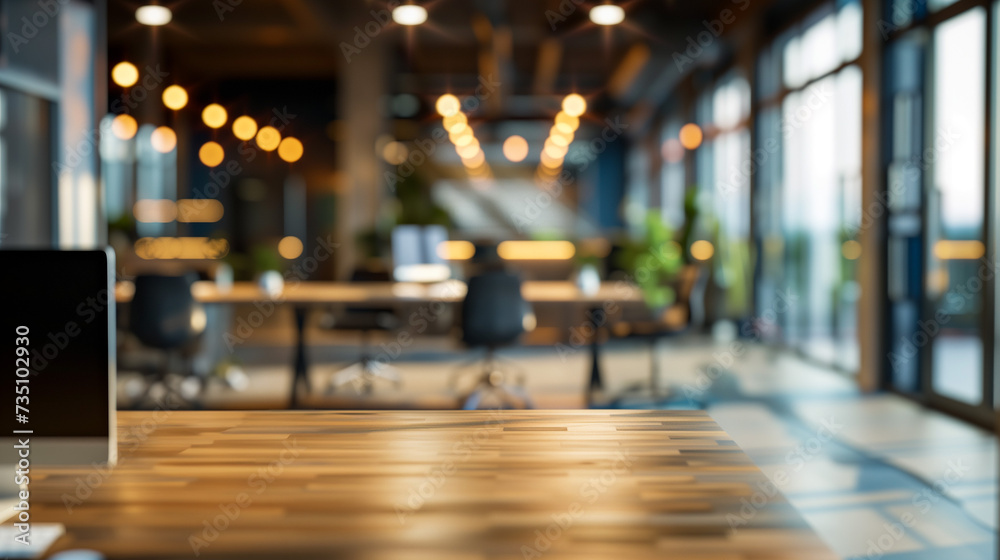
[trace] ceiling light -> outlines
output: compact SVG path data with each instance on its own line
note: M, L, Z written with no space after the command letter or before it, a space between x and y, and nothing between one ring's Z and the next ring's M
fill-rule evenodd
M162 97L165 106L173 110L179 110L186 106L188 99L188 94L181 86L175 85L171 85L164 90Z
M462 147L470 144L473 142L477 141L473 134L469 133L470 134L463 134L455 138L453 142L458 147Z
M625 18L625 12L620 6L607 4L608 5L599 5L592 8L589 13L590 20L595 24L607 26L620 24Z
M560 135L553 135L548 138L547 142L559 147L567 147L571 141L567 137Z
M471 159L476 157L481 151L479 142L477 140L473 139L471 143L456 148L456 151L462 159Z
M578 117L586 112L587 104L585 99L580 94L573 93L565 97L562 103L563 112L572 117Z
M266 151L274 151L279 145L281 140L281 136L279 132L276 128L269 126L264 126L258 130L256 137L256 144L262 149Z
M478 170L485 162L485 157L484 153L479 149L475 154L470 157L462 158L462 163L466 168L471 170L476 169Z
M444 118L443 123L445 129L450 133L458 133L467 126L467 118L464 113L458 112L454 114Z
M457 114L461 108L461 104L457 97L451 94L444 94L438 98L435 107L438 113L443 117L448 117Z
M160 126L151 132L150 140L151 144L155 150L161 153L168 153L174 150L178 141L175 133L171 128L164 126Z
M575 116L571 116L564 112L560 111L555 117L555 121L556 125L565 125L569 127L572 131L576 131L579 126L579 119Z
M697 260L701 260L702 261L710 259L714 253L714 247L712 243L706 240L697 240L691 245L690 250L691 256Z
M544 154L553 159L560 159L564 158L568 151L568 147L565 145L558 145L549 138L546 141L543 147L543 154Z
M303 243L300 239L294 236L286 236L279 241L278 248L279 253L284 259L291 260L297 258L302 254L304 248Z
M247 141L253 138L257 132L257 124L253 119L247 116L241 116L233 121L232 127L234 136L241 140Z
M172 18L172 13L170 9L164 6L154 5L147 5L138 8L135 13L136 20L142 24L150 26L161 26L170 22Z
M304 152L303 144L297 139L293 137L287 137L282 139L278 147L278 154L281 159L289 163L293 163L301 158Z
M202 145L199 151L199 158L202 163L208 167L215 167L219 165L223 162L225 155L224 150L221 145L213 141L209 141Z
M510 161L516 163L524 160L527 156L529 149L527 141L522 136L514 135L507 138L504 142L502 148L504 156Z
M449 139L457 145L461 140L463 138L467 136L474 136L472 129L466 125L465 125L456 132L449 133Z
M699 147L703 140L703 133L701 128L697 125L693 123L688 123L681 128L679 134L679 140L682 146L689 150L693 150Z
M567 144L573 141L575 136L573 132L566 132L560 129L560 125L554 125L550 130L549 137L554 138L558 137L566 140Z
M426 9L424 7L416 5L401 5L392 10L392 20L400 25L409 26L419 25L425 22L428 16Z
M540 158L541 163L542 167L546 167L552 169L560 167L563 163L563 157L561 156L557 157L553 156L546 150L541 153Z
M114 66L111 72L111 76L114 83L122 87L129 87L133 85L138 81L139 73L137 69L132 63L126 62L120 62Z
M118 138L122 140L128 140L134 137L138 129L137 121L131 116L127 114L119 114L112 120L111 127L112 133Z
M219 104L214 103L207 106L203 109L202 116L203 121L208 127L216 129L222 127L226 122L228 118L227 110Z

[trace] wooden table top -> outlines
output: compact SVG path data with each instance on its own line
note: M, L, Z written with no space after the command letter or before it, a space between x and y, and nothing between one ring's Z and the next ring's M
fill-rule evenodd
M356 283L311 281L288 284L280 295L273 298L267 295L253 282L235 282L230 290L221 291L214 282L200 281L192 285L192 293L196 300L205 303L248 303L271 300L297 304L383 304L438 301L443 302L459 302L464 298L466 285L458 280L435 284L423 284L404 282L362 282ZM584 294L574 283L567 281L527 281L522 284L522 294L527 301L533 303L576 303L600 305L606 302L643 302L641 289L624 282L604 282L595 294ZM134 286L129 282L119 282L116 287L116 299L120 304L130 301L134 292Z
M64 523L67 531L50 552L76 547L96 549L112 558L188 558L199 557L254 558L431 559L435 560L552 558L561 559L831 559L835 557L780 494L773 494L766 478L711 418L701 411L581 411L208 412L204 411L123 412L119 414L120 463L109 472L96 467L63 470L32 468L31 521Z

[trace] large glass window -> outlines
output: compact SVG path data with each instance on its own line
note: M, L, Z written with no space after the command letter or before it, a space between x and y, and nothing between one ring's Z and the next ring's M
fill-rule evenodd
M827 6L786 34L762 55L758 79L769 82L762 87L776 94L763 99L758 107L757 150L759 169L756 193L757 207L757 240L762 262L756 300L758 307L780 309L780 338L809 357L854 372L859 364L856 308L860 291L856 279L856 261L861 255L857 239L861 221L861 119L862 76L855 63L861 48L861 8L859 2L847 2L836 8ZM779 79L786 89L784 93L773 82Z
M752 285L752 273L750 263L750 154L750 135L746 120L750 111L750 89L746 79L737 75L731 75L721 81L712 95L712 123L716 133L712 141L714 187L712 195L712 205L718 229L718 255L715 273L716 283L726 292L724 311L728 317L745 317L750 309L749 293Z
M983 238L985 166L983 145L985 113L986 67L986 13L981 7L963 13L938 25L933 32L933 134L928 140L935 151L927 201L926 294L934 316L942 326L931 347L932 383L935 392L971 404L978 404L982 399L983 348L980 327L983 302L983 284L978 274L979 260L985 253Z

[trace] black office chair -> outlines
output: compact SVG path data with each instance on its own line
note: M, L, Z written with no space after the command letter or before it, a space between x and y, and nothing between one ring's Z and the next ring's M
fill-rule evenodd
M377 360L369 345L371 334L377 331L393 331L400 325L394 308L388 307L371 307L349 306L340 313L328 313L321 322L321 326L330 330L340 330L360 332L360 355L358 361L333 374L328 389L328 393L333 392L347 384L352 384L357 388L359 393L368 394L372 392L375 380L380 379L392 382L398 387L401 383L400 373L397 368ZM352 275L351 282L387 282L391 279L388 273L358 269Z
M504 368L496 355L497 348L515 343L524 331L524 321L529 310L521 294L521 282L519 276L496 269L471 278L468 283L468 289L461 307L463 343L470 347L483 347L487 350L479 371L480 379L477 385L464 401L463 408L469 410L478 409L486 396L494 396L498 398L502 407L522 405L527 408L533 408L533 402L521 386L508 384L509 368Z
M164 351L165 356L163 367L147 377L147 384L145 390L135 404L140 407L151 395L155 387L162 386L166 391L166 396L173 395L190 404L198 406L193 399L201 391L202 381L192 371L189 359L197 350L197 343L206 328L206 315L202 306L195 301L191 293L191 286L193 279L190 275L182 276L142 275L136 277L134 294L130 304L129 321L130 329L144 346ZM181 381L176 385L169 381L174 357L182 358Z

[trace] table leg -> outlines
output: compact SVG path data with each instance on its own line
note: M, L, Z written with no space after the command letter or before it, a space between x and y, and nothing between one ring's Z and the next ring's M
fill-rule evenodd
M305 348L305 327L308 310L305 306L295 306L294 311L295 316L294 318L296 330L296 347L293 368L293 376L291 390L290 408L294 409L298 407L298 387L300 381L304 382L307 392L311 392L310 382L308 376L308 367Z
M591 364L591 368L588 393L587 396L588 405L592 405L594 392L603 390L603 378L601 369L600 334L600 326L595 322L593 335L590 342Z
M595 331L595 334L591 341L591 371L589 384L589 388L591 391L603 389L603 385L602 374L600 364L600 346L597 333Z

